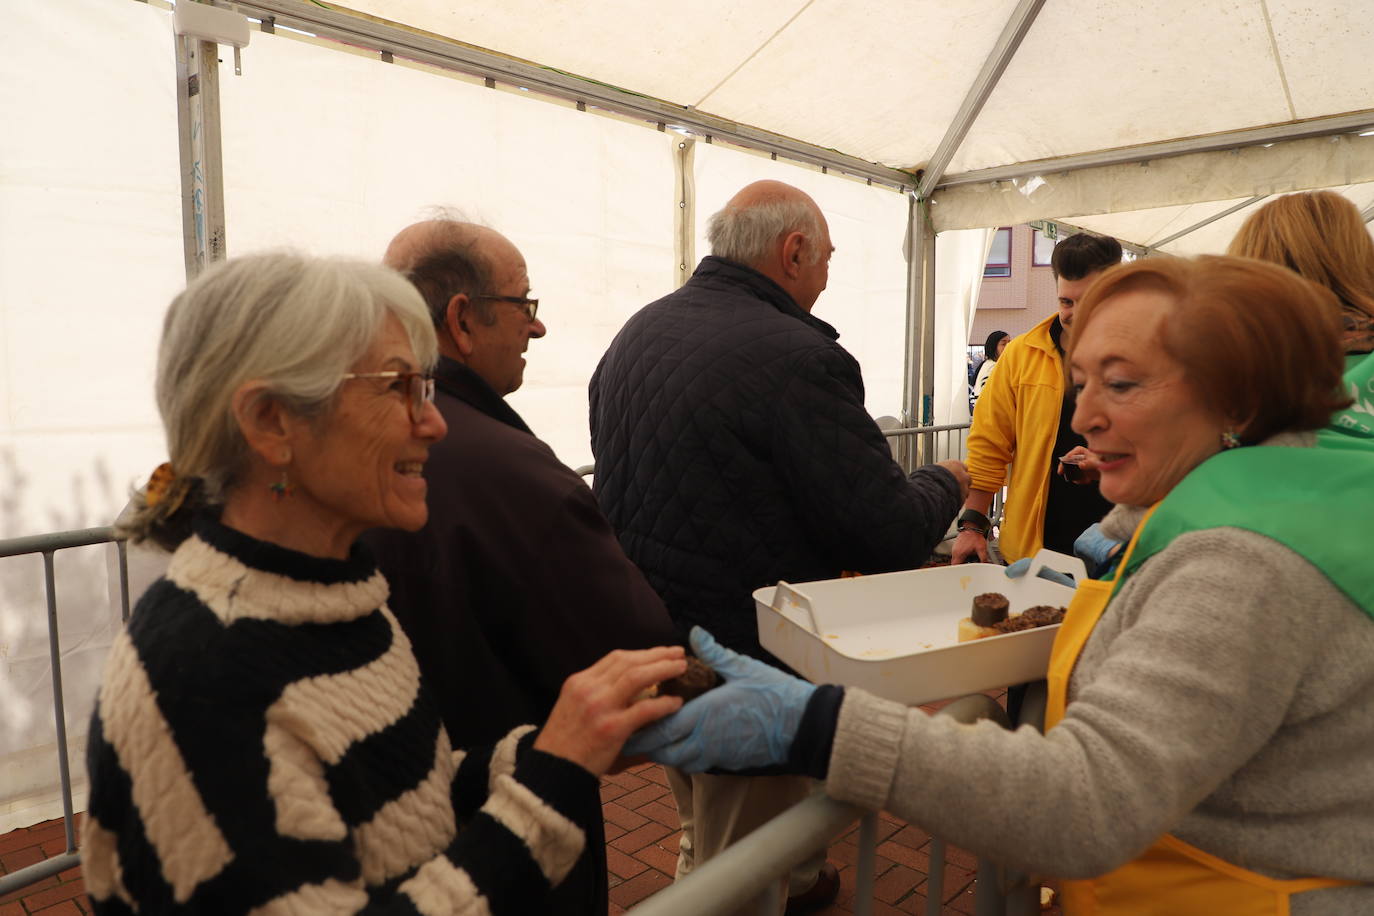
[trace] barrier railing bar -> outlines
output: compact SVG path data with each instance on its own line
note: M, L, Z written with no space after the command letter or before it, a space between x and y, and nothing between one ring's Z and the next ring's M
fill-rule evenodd
M114 540L113 527L106 526L19 537L0 541L0 558L106 543Z
M757 896L769 885L777 885L782 874L822 846L865 813L862 809L835 801L822 794L815 794L773 819L735 844L726 852L698 866L685 878L665 888L632 909L636 916L699 916L703 913L724 912Z
M37 553L43 556L53 699L66 851L48 859L0 876L0 897L39 882L53 875L80 865L80 856L77 851L62 677L55 580L55 554L57 550L114 542L117 548L121 587L121 610L123 620L127 622L129 613L127 553L125 541L116 537L113 528L109 526L58 532L0 540L0 559Z
M946 437L944 442L946 453L949 445L949 434L958 431L967 431L970 427L970 422L969 423L955 424L901 428L882 430L883 436L889 438L944 433ZM575 473L583 477L588 476L594 473L594 463L576 467Z
M80 855L76 852L66 852L0 877L0 897L36 883L61 872L80 865Z
M76 849L74 832L72 803L61 670L60 651L55 590L54 551L43 551L47 607L54 712L66 842L66 852L71 853Z
M856 865L856 887L854 905L855 916L871 916L876 867L876 829L878 817L877 812L870 812L861 819L859 838L859 853Z
M130 614L130 606L128 576L127 540L120 538L115 541L118 554L118 564L120 581L121 621L127 625Z

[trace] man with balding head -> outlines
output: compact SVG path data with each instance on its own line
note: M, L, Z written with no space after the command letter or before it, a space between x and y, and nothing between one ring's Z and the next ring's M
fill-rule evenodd
M906 475L893 461L887 443L865 408L860 366L836 341L837 331L810 312L827 283L832 246L826 219L810 196L781 182L761 181L743 188L707 225L712 250L681 289L643 308L621 329L597 369L590 386L592 444L596 462L595 491L624 548L659 592L682 631L699 624L730 648L780 666L759 644L752 591L783 579L796 582L836 577L846 570L874 573L919 567L954 519L969 481L958 461ZM806 779L789 776L746 777L669 774L684 823L679 876L799 800L810 790ZM814 880L816 861L809 874L794 874L793 893Z
M492 742L520 724L544 721L565 678L616 648L642 648L676 642L677 636L659 597L626 557L585 483L536 437L503 397L521 385L527 342L544 335L523 257L512 243L495 230L447 219L421 222L402 230L388 248L385 261L413 281L429 306L439 341L435 402L451 434L431 448L425 469L430 517L419 533L375 529L364 536L391 588L390 607L411 640L426 686L437 700L455 748ZM605 915L608 906L603 824L597 780L589 777L579 824L587 833L587 846L573 869L553 893L548 913Z

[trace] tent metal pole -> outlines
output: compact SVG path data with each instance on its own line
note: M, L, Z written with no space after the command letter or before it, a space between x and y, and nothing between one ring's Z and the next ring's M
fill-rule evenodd
M674 266L674 287L681 287L690 277L696 266L695 247L696 234L695 205L694 158L695 139L673 136L675 142L674 157L675 183L674 232L675 261Z
M1021 0L1009 19L940 143L925 169L917 196L928 198L992 92L1044 4L1045 0Z
M935 237L927 202L911 193L909 203L906 252L907 264L907 301L902 422L906 428L929 425L933 420L934 360L934 260ZM909 472L926 460L933 448L923 437L904 437L899 446L899 462Z
M189 282L209 265L226 257L219 87L218 46L214 43L174 35L176 58L177 100L183 234L186 275Z
M269 27L284 26L324 38L391 54L396 59L406 59L514 86L655 123L661 123L753 149L772 152L787 159L870 180L885 187L904 189L914 187L916 181L910 173L875 163L601 83L436 36L294 0L240 0L234 5L239 12L268 23Z
M1265 199L1270 195L1257 195L1213 215L1169 236L1150 246L1151 250L1159 250L1164 246L1203 227L1250 206Z
M1021 179L1095 167L1135 163L1202 152L1221 151L1294 140L1374 130L1374 109L1361 112L1262 128L1256 128L1050 159L977 170L945 176L934 186L936 191L962 185Z
M909 202L907 245L908 270L906 340L903 400L903 421L908 427L933 423L935 319L934 296L935 280L935 235L929 212L929 197L1043 7L1045 0L1020 0L1004 27L922 175L918 189ZM903 443L899 452L907 471L933 460L933 444L923 439Z

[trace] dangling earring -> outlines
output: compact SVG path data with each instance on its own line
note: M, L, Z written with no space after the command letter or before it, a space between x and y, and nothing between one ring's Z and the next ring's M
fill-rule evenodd
M284 498L289 497L294 495L294 487L290 484L287 473L283 468L281 481L271 484L269 488L272 493L275 500L280 501Z
M1221 446L1223 450L1233 449L1242 445L1241 439L1234 429L1229 428L1220 433Z
M280 501L284 498L289 497L294 495L294 487L290 484L287 472L284 466L281 472L281 478L279 482L271 484L269 488L272 493L275 500ZM282 463L286 464L290 462L291 455L288 451L281 456Z

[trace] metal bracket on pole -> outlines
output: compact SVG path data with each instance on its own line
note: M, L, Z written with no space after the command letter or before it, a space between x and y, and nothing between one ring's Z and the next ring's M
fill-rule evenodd
M174 35L176 56L178 125L181 180L183 243L187 280L193 279L209 265L226 257L219 88L218 44L188 36Z
M689 279L696 266L695 249L696 230L695 221L694 138L673 134L674 150L675 193L674 224L674 273L675 287L680 287Z

